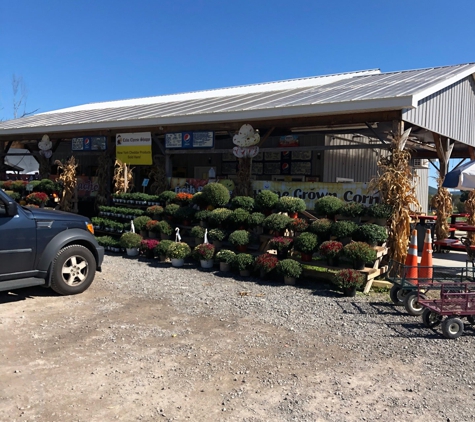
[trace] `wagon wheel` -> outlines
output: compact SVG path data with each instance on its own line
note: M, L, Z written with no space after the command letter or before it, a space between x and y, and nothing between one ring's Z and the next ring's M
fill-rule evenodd
M445 337L451 339L455 339L459 337L463 334L464 330L464 326L463 322L460 318L454 317L449 317L442 322L442 331Z
M423 306L419 304L418 300L418 296L417 292L409 292L404 298L404 306L406 310L410 315L415 316L419 316L423 314L424 308ZM420 294L420 298L426 299L426 295Z
M393 285L390 290L389 294L392 301L396 306L402 306L404 303L404 296L408 294L409 291L402 288L396 285Z
M425 327L429 328L433 328L440 324L442 320L442 316L441 315L426 308L423 312L422 315L422 321Z

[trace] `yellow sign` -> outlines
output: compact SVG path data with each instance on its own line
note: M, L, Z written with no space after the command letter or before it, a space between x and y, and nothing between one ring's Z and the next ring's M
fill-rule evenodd
M379 202L379 195L373 192L369 192L366 183L353 182L343 183L304 182L259 181L253 181L252 185L254 192L254 196L258 194L261 190L270 190L276 193L280 196L290 196L300 198L304 200L309 210L313 210L316 200L328 195L336 196L346 202L356 202L366 206Z
M152 157L151 132L143 132L141 133L121 133L116 135L116 158L124 163L135 165L152 165Z

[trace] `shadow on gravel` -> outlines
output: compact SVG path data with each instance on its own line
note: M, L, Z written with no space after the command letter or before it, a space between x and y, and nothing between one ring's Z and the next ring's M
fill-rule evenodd
M6 291L0 292L0 304L9 303L20 301L28 299L33 299L36 297L59 297L61 296L49 288L39 287L28 287L21 289L17 289L13 291Z

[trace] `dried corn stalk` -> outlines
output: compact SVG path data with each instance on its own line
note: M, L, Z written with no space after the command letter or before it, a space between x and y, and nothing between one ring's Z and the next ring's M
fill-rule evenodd
M438 181L438 191L433 197L431 201L431 206L437 210L437 218L435 228L435 233L438 240L447 238L449 234L449 227L448 219L452 213L453 206L452 201L452 197L450 193L446 188L442 187L442 184L444 179L439 177L437 181Z
M72 156L64 163L58 160L55 161L55 163L61 171L58 179L62 185L63 189L61 199L60 198L59 208L64 211L74 211L73 204L76 192L77 184L76 167L77 169L78 163L77 164L74 156Z
M465 203L465 209L468 214L469 212L469 216L467 219L467 223L471 225L475 225L475 190L473 190L469 192L468 198ZM469 239L472 245L475 244L475 234L470 232L467 236Z
M98 190L97 194L95 198L95 206L97 209L99 205L106 205L110 191L109 180L110 182L110 170L112 166L112 157L106 152L99 157L98 163L98 167L96 171L97 180L98 184Z
M116 160L114 170L114 193L118 193L129 192L133 187L133 169L126 164L121 162L120 160Z
M236 196L252 196L251 172L251 168L252 158L250 157L244 157L239 159L238 164L238 168L236 188Z
M165 161L163 156L154 155L153 160L154 163L150 171L148 176L152 183L150 186L150 193L157 195L167 190L168 188L168 182L166 177L165 166Z
M409 151L404 150L404 147L411 130L407 130L401 135L390 134L391 146L389 155L380 159L378 163L379 168L378 177L372 180L369 189L379 191L381 203L392 205L393 211L392 217L388 220L388 254L390 259L404 263L406 258L409 239L411 234L410 229L410 220L411 208L419 210L421 208L415 193L414 179L409 164L411 156Z

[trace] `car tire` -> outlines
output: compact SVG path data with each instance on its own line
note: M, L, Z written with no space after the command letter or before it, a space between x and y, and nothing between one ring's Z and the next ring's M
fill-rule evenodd
M51 276L51 288L56 292L62 295L72 295L84 292L91 284L94 278L96 270L96 262L92 253L85 247L81 245L71 245L60 250L53 261Z

